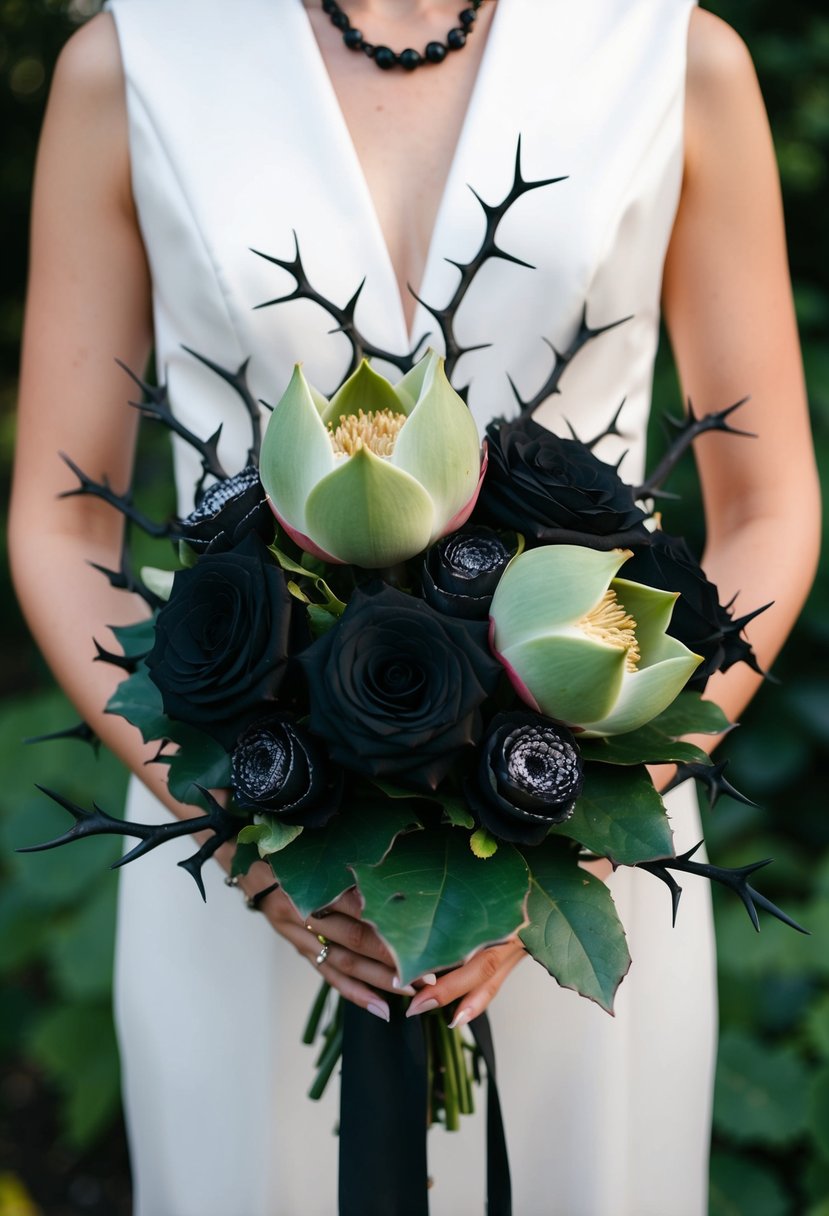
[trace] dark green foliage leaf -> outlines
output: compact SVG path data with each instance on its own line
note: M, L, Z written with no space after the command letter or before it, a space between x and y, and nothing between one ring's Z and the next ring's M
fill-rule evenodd
M732 725L725 714L715 702L703 699L703 694L685 690L659 715L647 725L662 735L676 738L690 734L720 734Z
M118 642L124 655L130 657L143 655L149 652L154 643L155 635L155 619L151 617L128 626L112 626L111 630Z
M523 923L528 871L522 857L512 846L501 845L495 855L483 861L472 854L465 833L425 831L402 836L379 865L360 864L352 866L365 902L364 917L377 927L398 961L401 981L405 984L427 972L458 964L481 945L504 939Z
M285 850L269 859L274 873L302 916L306 917L316 909L326 906L354 884L354 875L348 867L350 863L360 862L370 865L380 861L391 846L396 836L418 824L410 809L405 803L374 800L374 804L342 811L327 824L324 830L307 830Z
M584 760L601 763L626 766L646 764L692 762L710 764L711 760L703 750L692 744L668 738L648 725L637 730L626 734L600 739L587 740L579 746Z
M791 1046L773 1047L740 1031L730 1031L721 1036L715 1094L714 1125L717 1130L739 1144L757 1143L777 1147L787 1145L800 1136L806 1128L806 1097L809 1080L809 1071L804 1061Z
M551 829L551 833L574 839L597 855L608 857L620 864L633 864L674 854L673 839L663 802L646 771L641 767L620 769L591 764L586 767L584 789L570 820Z
M237 842L231 867L231 877L241 877L247 874L253 864L260 860L259 848L254 844L241 844Z
M161 693L151 679L145 666L141 664L135 672L119 683L106 707L106 712L121 716L139 729L145 742L175 737L175 728L163 711Z
M808 1115L809 1129L823 1157L829 1162L829 1065L824 1065L812 1078L809 1090L808 1101Z
M16 886L7 889L0 894L0 974L8 974L36 959L49 940L49 922L43 908L35 901L27 898L25 892Z
M246 826L239 832L238 839L242 846L254 844L261 856L268 856L280 852L295 841L303 833L303 827L287 824L272 816L267 816L263 822Z
M441 795L440 800L444 813L445 819L454 826L470 829L475 828L475 820L461 797L450 795Z
M208 809L207 799L195 787L196 783L207 789L220 789L230 787L230 757L221 744L200 731L177 724L176 741L181 749L163 760L168 764L168 786L173 796L181 801Z
M109 1002L57 1006L45 1012L35 1025L27 1042L33 1059L54 1077L64 1094L64 1118L67 1137L77 1148L89 1144L105 1127L117 1109L119 1089L118 1059Z
M792 1208L778 1175L770 1168L755 1163L733 1153L718 1152L713 1154L711 1162L711 1182L709 1216L780 1216L790 1216Z
M530 953L564 987L573 989L611 1013L615 994L631 963L623 928L606 884L580 868L573 852L548 839L540 847L525 851L525 859L530 868L530 892L526 909L531 924L521 930L519 936Z
M804 1028L807 1040L811 1049L829 1063L829 993L825 993L819 1000L813 1002L807 1014Z

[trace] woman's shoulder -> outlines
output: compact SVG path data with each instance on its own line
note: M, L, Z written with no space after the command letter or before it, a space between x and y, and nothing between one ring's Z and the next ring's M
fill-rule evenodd
M686 165L699 157L707 160L719 148L726 157L734 153L747 140L756 141L758 119L765 123L765 111L751 55L743 39L729 24L711 12L696 7L692 13L689 27L686 90Z
M106 105L120 102L123 96L124 81L119 43L114 20L109 13L104 12L93 17L72 34L60 52L53 79L52 91L68 101L73 101L77 104Z

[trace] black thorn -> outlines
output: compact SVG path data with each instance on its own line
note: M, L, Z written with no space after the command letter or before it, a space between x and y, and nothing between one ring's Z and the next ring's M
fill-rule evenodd
M257 466L261 447L261 418L257 403L250 390L247 378L250 358L245 358L235 371L224 367L206 356L183 344L182 348L225 381L236 393L241 400L248 415L252 433L251 444L248 455L248 463ZM215 439L218 441L218 431Z
M689 400L687 420L680 423L673 419L668 420L677 430L677 435L653 472L642 485L634 490L634 499L652 497L654 492L660 488L689 446L702 434L712 431L745 437L757 437L753 433L740 430L729 425L728 419L733 412L745 404L750 398L744 397L726 408L697 418Z
M726 795L736 801L752 807L757 805L730 783L724 774L728 761L723 761L717 764L706 765L700 762L690 762L677 765L675 774L663 792L674 788L689 779L696 779L705 789L709 807L713 810L721 796Z
M591 450L603 439L607 437L614 436L622 437L622 433L619 429L618 424L622 411L626 403L626 398L623 398L616 410L608 426L593 439L584 445Z
M100 739L86 722L81 721L71 727L41 735L26 738L22 741L25 745L53 741L57 741L65 739L78 740L89 744L97 756L100 749Z
M130 656L123 654L117 654L107 650L93 637L93 642L96 648L96 655L93 661L98 662L104 662L117 667L131 674L134 673L137 668L140 656Z

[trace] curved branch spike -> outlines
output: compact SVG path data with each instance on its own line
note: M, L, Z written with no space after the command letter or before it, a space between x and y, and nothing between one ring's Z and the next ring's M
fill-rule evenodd
M22 739L25 745L37 743L72 739L84 742L91 746L96 756L99 754L101 741L89 725L85 721L80 721L73 726L49 733Z
M240 398L248 415L252 433L251 444L247 458L247 464L257 467L261 448L261 416L258 405L249 388L247 375L251 357L246 357L234 372L183 343L181 348L202 363L228 384ZM218 431L216 437L218 443Z
M156 390L152 390L149 395L149 400L128 402L130 406L138 410L148 420L159 422L193 448L200 456L205 476L209 474L220 480L226 480L229 476L222 466L217 453L218 432L207 442L200 439L175 417L170 406L166 382ZM133 379L137 378L125 367Z
M663 791L665 793L689 779L694 779L705 788L709 808L713 810L721 796L726 795L736 801L752 807L758 805L739 791L724 775L729 761L723 761L717 764L707 764L692 762L678 764L674 775Z
M587 306L584 305L577 330L569 346L562 352L546 337L541 338L554 354L554 363L548 378L536 394L522 405L522 413L531 414L547 399L560 391L559 383L568 366L582 348L603 334L632 319L632 316L627 316L602 326L594 328L587 324Z
M515 383L510 374L507 374L507 379L516 401L521 409L523 410L525 403L521 396Z
M623 433L619 430L618 423L623 409L628 398L624 397L617 408L610 422L607 427L590 441L583 445L591 450L603 439L612 436L623 437Z
M152 611L160 609L165 602L146 586L140 578L133 571L130 559L128 531L125 530L120 557L119 570L113 570L98 563L87 561L88 565L105 576L113 588L135 594L142 598Z
M728 422L729 416L749 401L749 397L745 397L722 410L709 413L699 418L695 416L689 399L687 419L681 421L670 418L666 419L677 431L677 435L651 475L634 492L634 499L653 497L655 491L659 490L684 453L699 436L711 430L731 435L756 438L756 434L733 427Z
M92 639L96 649L96 654L93 660L95 662L104 662L120 668L130 674L134 673L137 669L139 661L139 656L131 656L123 654L119 654L106 650L94 637Z
M792 918L750 885L748 879L753 873L769 864L772 859L768 858L741 867L729 868L693 861L693 856L701 846L700 842L685 853L678 856L637 863L636 868L646 870L666 883L665 873L672 870L701 876L732 889L741 900L756 930L760 929L757 907L761 908L777 919L807 936L809 932Z
M66 453L59 451L59 456L77 478L80 485L72 489L63 491L57 495L61 499L82 496L96 497L114 508L153 539L179 539L179 535L172 524L158 524L134 507L130 489L123 495L116 494L112 489L111 484L106 476L99 482L88 476Z

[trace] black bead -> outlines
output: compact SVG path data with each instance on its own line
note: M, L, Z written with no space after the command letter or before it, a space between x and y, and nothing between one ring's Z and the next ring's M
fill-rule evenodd
M453 28L448 32L446 41L447 47L451 50L458 50L464 47L466 40L466 34L464 30L460 28Z
M364 41L361 48L366 55L370 58L373 58L375 53L375 45Z
M436 64L442 62L446 55L446 47L441 42L433 41L428 43L425 49L425 57L431 63Z
M476 19L476 11L470 7L461 11L458 15L459 20L462 26L471 27L474 23Z
M407 48L399 54L398 58L400 64L405 70L410 71L418 67L422 61L421 55L415 50L411 48Z
M348 16L340 10L331 14L331 23L337 28L344 31L350 29L350 22Z
M340 11L339 6L336 2L336 0L322 0L322 8L324 12L330 16Z
M394 67L397 61L397 56L389 47L382 45L376 47L374 53L374 60L378 67L384 70L390 69Z
M358 50L362 48L363 42L363 36L360 30L354 28L350 28L343 34L343 41L348 48L354 50Z

